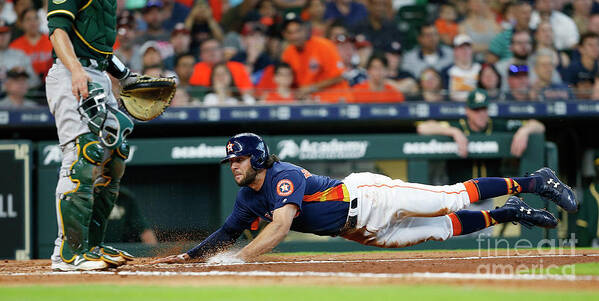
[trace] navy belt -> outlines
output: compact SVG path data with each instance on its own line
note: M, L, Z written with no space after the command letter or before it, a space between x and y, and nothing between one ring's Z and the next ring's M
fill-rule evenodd
M343 235L355 229L357 225L357 210L358 200L359 199L355 198L350 202L350 208L348 212L348 215L347 220L340 232L340 235Z

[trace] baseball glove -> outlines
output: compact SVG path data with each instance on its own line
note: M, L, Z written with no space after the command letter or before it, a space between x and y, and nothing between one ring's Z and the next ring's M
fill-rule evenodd
M128 80L126 85L122 89L120 96L124 107L129 114L136 119L144 121L152 120L162 114L169 105L175 94L176 88L174 78L156 78L148 76L136 76L133 81Z

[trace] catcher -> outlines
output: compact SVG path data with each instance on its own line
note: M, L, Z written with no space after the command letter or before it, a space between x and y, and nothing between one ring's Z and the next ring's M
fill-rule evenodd
M222 227L188 252L156 260L154 263L177 263L196 258L205 259L232 245L242 232L261 218L270 222L255 239L227 261L240 262L250 260L269 251L282 241L290 230L326 236L339 236L367 245L388 248L406 247L429 240L445 240L455 236L472 233L499 223L517 222L528 227L537 226L547 228L557 227L558 220L548 211L531 208L515 194L522 193L535 193L556 203L568 212L576 212L578 204L572 189L560 181L551 169L543 168L527 176L515 178L479 178L452 185L432 186L393 180L383 175L368 173L353 173L341 181L313 174L303 168L284 162L280 162L276 156L269 154L267 145L260 136L248 132L231 137L226 146L226 156L220 163L228 163L236 183L241 186L232 212ZM478 200L495 197L501 195L512 195L503 206L492 210L478 211L462 210Z
M123 105L132 117L142 120L149 120L161 114L168 105L175 91L174 79L153 79L132 74L111 52L116 36L116 1L56 0L48 2L48 27L53 50L54 63L46 78L46 92L49 108L55 118L63 158L56 190L56 208L58 228L58 235L51 258L53 270L67 271L76 270L98 270L121 265L134 257L124 251L105 245L103 241L108 218L119 192L119 183L124 171L129 148L125 138L133 131L133 121L120 110L111 89L111 82L106 72L119 79L123 90L122 97Z

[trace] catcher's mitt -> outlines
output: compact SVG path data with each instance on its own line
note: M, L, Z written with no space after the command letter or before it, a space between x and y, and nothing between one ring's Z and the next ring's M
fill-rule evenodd
M144 121L152 120L162 114L169 105L175 94L176 88L174 78L156 78L148 76L138 76L134 81L130 81L127 85L123 87L120 95L124 107L129 114L136 119Z

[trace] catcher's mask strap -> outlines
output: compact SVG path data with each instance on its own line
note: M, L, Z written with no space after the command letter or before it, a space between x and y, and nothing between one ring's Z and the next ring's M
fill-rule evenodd
M115 149L119 147L122 143L125 138L132 132L134 125L131 119L128 118L126 114L117 109L108 106L108 117L103 127L98 135L103 146L109 149Z

